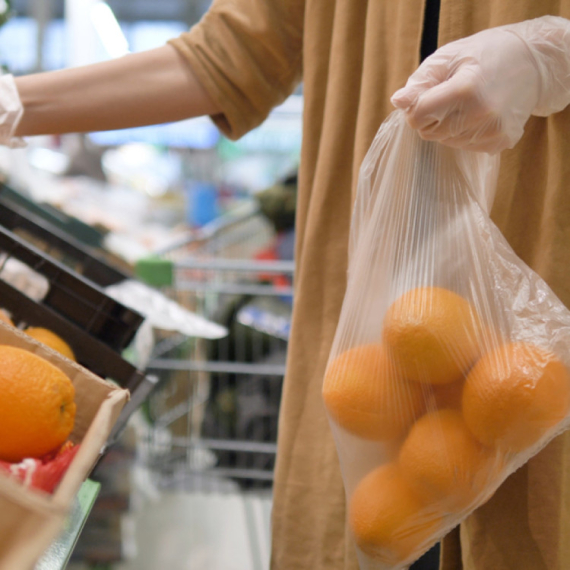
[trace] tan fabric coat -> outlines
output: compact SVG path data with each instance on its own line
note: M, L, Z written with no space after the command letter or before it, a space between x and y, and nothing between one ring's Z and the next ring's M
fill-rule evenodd
M381 122L392 109L388 98L417 67L424 6L422 0L216 0L202 22L173 42L224 112L213 119L228 136L236 138L258 125L275 105L287 97L302 78L305 98L304 129L297 221L297 271L293 329L282 406L274 496L272 566L274 570L356 570L357 562L345 523L345 500L336 453L321 401L321 381L344 293L350 211L360 164ZM444 570L570 570L570 438L563 435L506 482L496 495L445 540L443 562ZM494 219L519 255L545 279L568 306L570 301L570 109L548 119L531 118L517 148L503 153L498 195L493 210ZM548 14L570 17L570 0L441 0L440 45L482 29Z

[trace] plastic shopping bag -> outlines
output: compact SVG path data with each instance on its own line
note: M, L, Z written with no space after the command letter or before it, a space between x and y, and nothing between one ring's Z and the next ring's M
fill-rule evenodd
M347 289L323 384L323 398L335 438L346 491L350 526L357 547L362 570L394 570L406 567L492 495L503 480L570 424L570 313L547 285L516 256L487 213L494 197L499 159L485 154L457 150L423 140L406 124L403 113L397 110L383 123L361 168L351 231Z

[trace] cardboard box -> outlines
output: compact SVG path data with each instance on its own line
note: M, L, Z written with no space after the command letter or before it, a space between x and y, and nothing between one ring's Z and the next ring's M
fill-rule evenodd
M87 478L104 448L112 428L129 397L128 391L116 387L37 342L21 332L0 322L0 344L9 345L27 349L45 358L64 371L75 385L77 410L74 428L70 438L75 443L82 443L80 448L59 486L52 495L29 489L0 473L0 570L31 570L40 556L61 531L67 514L83 481Z

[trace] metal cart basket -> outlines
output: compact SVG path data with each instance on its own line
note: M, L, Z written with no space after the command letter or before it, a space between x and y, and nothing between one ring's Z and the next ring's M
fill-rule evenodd
M267 489L271 487L276 448L277 422L290 322L293 290L293 262L274 259L260 259L259 252L267 248L276 237L271 226L253 205L229 216L223 217L204 227L194 236L139 264L138 273L156 285L161 284L167 294L189 309L227 327L229 334L220 340L192 339L176 334L163 334L157 341L148 371L159 377L159 383L145 407L150 428L142 450L142 459L162 487L190 490L208 488Z

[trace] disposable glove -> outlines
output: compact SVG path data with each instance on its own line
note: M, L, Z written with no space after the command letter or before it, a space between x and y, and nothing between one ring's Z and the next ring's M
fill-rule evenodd
M23 108L18 91L16 87L14 79L12 75L4 75L0 77L0 144L8 146L12 148L19 148L25 146L23 139L13 136L23 114Z
M391 100L395 106L405 110L408 122L425 140L435 140L453 147L486 152L493 154L514 146L522 136L525 124L531 115L546 116L564 109L570 102L570 21L560 17L546 16L536 19L486 30L443 46L425 60L410 77L405 87L396 92Z

